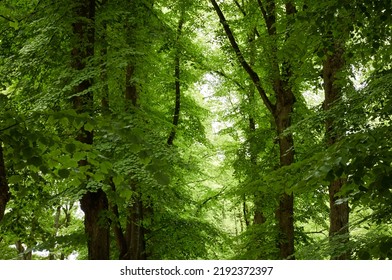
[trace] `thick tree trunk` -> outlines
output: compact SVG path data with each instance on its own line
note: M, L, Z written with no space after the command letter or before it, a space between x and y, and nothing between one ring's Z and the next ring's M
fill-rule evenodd
M324 110L326 111L330 110L341 97L341 87L337 84L338 80L337 73L341 70L344 65L343 50L341 46L335 44L334 48L334 52L325 59L323 67L323 77L325 98L324 105ZM343 239L343 242L348 242L349 207L348 202L344 202L337 204L336 201L339 197L336 195L341 189L344 184L344 179L337 179L330 183L329 188L330 220L330 229L329 231L330 239L337 235L347 235L347 238ZM336 130L336 125L332 117L328 116L325 123L326 129L326 137L327 145L330 146L334 144L337 140L338 134ZM349 252L345 252L337 256L332 256L333 259L349 259Z
M104 211L107 211L108 207L108 201L105 193L101 188L95 192L88 192L82 197L81 201L81 208L85 214L85 218L84 222L85 228L88 238L88 255L90 260L102 260L109 259L109 227L107 222L103 217Z
M109 229L108 224L104 221L103 216L104 212L108 210L108 201L106 195L103 190L99 189L95 192L89 191L80 199L81 208L84 212L85 216L84 218L85 230L88 240L88 258L92 260L109 259ZM76 70L83 70L86 65L86 60L94 55L94 34L95 0L85 0L81 3L77 2L76 15L78 19L73 25L73 31L77 42L72 50L72 67ZM93 93L88 91L91 86L91 80L84 80L74 89L74 93L86 92L82 95L72 97L73 107L78 113L87 112L91 113L93 110ZM80 142L91 145L93 142L93 133L82 128L77 138ZM78 166L84 166L88 165L87 160L81 160Z
M10 198L9 188L7 179L6 170L4 159L2 143L0 141L0 223L3 218L5 213L6 205L8 202Z

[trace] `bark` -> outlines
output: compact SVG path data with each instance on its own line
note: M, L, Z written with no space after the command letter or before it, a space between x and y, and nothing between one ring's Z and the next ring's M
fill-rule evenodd
M331 110L336 103L341 97L341 89L337 83L338 81L337 73L344 67L343 51L344 52L342 47L335 43L334 52L325 59L323 67L323 76L325 100L324 103L324 110L327 111ZM349 230L348 231L349 217L349 207L348 202L337 204L336 201L339 198L336 194L340 191L344 184L344 179L337 179L330 183L329 188L330 220L329 236L332 238L337 235L347 235L347 238L342 241L347 243L349 238L348 236ZM337 132L337 128L333 118L328 116L325 123L327 145L330 146L334 144L339 136ZM349 252L345 252L337 256L332 256L333 259L349 259Z
M89 191L83 195L80 201L81 207L85 215L84 219L85 231L87 236L88 254L88 258L94 260L109 259L109 228L106 222L102 219L103 215L108 209L108 201L106 195L103 190L99 189L96 191ZM73 25L73 32L77 42L72 50L72 67L76 70L82 70L85 68L87 59L94 55L94 34L95 0L85 0L81 3L79 3L76 9L76 15L78 19ZM92 113L93 109L93 94L89 89L92 85L90 80L84 80L74 88L74 93L85 93L78 96L73 96L72 100L74 109L79 113L85 112ZM83 127L76 139L83 143L92 145L93 141L93 131L86 131ZM87 160L81 160L78 166L88 166Z
M6 207L7 204L10 198L9 187L7 179L6 170L4 159L2 143L0 141L0 223L3 218L5 213Z

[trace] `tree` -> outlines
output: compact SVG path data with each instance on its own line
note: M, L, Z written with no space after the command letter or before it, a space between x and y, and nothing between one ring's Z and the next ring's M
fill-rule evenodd
M291 116L295 100L294 94L289 83L292 74L288 61L279 61L277 55L279 48L279 38L277 38L276 5L274 1L268 1L264 4L260 1L257 3L262 15L269 38L269 43L273 46L269 50L270 75L271 83L267 86L272 88L274 94L275 104L267 95L266 91L262 85L260 77L245 59L229 25L222 11L216 1L212 0L211 2L219 17L221 23L240 64L247 73L254 84L261 97L265 105L270 112L274 119L280 151L280 165L283 166L289 165L294 162L294 142L291 133L286 131L291 125ZM281 235L278 242L280 250L280 254L281 258L291 258L294 253L294 224L293 215L294 199L292 193L282 193L279 201L279 205L276 214ZM285 4L285 14L288 18L295 13L296 8L290 1ZM283 43L287 39L288 33L284 36Z

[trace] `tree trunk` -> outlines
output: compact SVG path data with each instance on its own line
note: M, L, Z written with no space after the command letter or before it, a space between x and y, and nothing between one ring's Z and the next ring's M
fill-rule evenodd
M146 251L145 234L146 232L143 223L145 208L141 199L141 191L138 187L136 182L129 183L133 193L131 204L128 208L128 213L125 238L127 247L127 253L123 257L124 259L137 260L144 260L147 258ZM139 98L136 85L133 80L134 71L135 69L132 63L128 63L126 70L126 78L125 99L129 106L132 106L127 108L133 108L138 106L138 98Z
M109 228L107 223L102 215L108 208L108 201L105 193L101 188L95 192L88 192L82 197L81 201L81 207L85 214L85 219L84 223L86 232L88 237L88 255L90 260L102 260L109 259Z
M177 28L175 52L175 69L174 73L175 83L175 105L172 124L173 124L170 134L168 138L167 143L170 147L171 145L172 147L174 139L176 135L176 130L178 125L180 113L181 100L180 77L180 52L178 42L180 38L182 32L183 22L183 14L181 14L181 16L179 20Z
M325 59L323 66L323 76L325 100L324 103L324 109L326 112L332 108L341 97L341 87L336 83L338 80L337 73L344 67L343 49L340 45L335 43L334 48L334 52ZM349 219L349 207L348 202L344 202L337 204L336 201L339 197L336 195L341 189L344 184L344 179L337 179L330 183L329 188L330 220L330 225L329 234L331 241L335 235L348 235L343 240L344 243L349 241L348 233L349 233L348 227ZM338 137L337 128L333 118L328 116L325 123L327 145L330 146L336 142ZM350 255L349 252L344 252L339 255L331 257L333 259L349 259Z
M21 240L18 240L15 244L15 246L18 252L18 259L23 260L32 260L32 250L30 249L26 246L26 249L25 247L22 243Z
M134 260L145 260L147 256L146 252L145 235L145 229L143 225L144 215L144 210L145 208L140 197L140 191L137 190L136 184L132 184L132 189L135 195L132 198L132 205L128 209L128 216L126 232L126 237L128 248L127 259Z
M8 202L10 198L9 188L7 179L6 170L4 159L2 143L0 141L0 223L3 218L5 213L6 205Z
M280 156L280 166L288 166L294 162L294 143L292 134L286 131L291 125L291 116L295 99L291 90L286 87L283 82L279 81L279 89L275 89L278 97L276 111L274 116L278 136ZM282 259L294 259L293 255L294 253L294 220L293 216L294 210L294 198L292 194L283 193L279 200L279 206L276 212L280 235L279 241L280 255Z
M104 212L108 210L108 201L106 195L101 188L96 191L89 191L83 195L80 201L81 207L85 215L84 220L85 230L88 240L88 258L92 260L109 259L109 228L106 222L102 219ZM77 41L72 50L72 67L76 70L82 70L85 68L87 59L94 55L94 37L95 31L94 27L95 7L95 0L85 0L81 3L77 2L76 13L77 20L73 25L73 32ZM93 94L89 89L91 86L91 80L84 80L74 89L74 93L79 93L84 92L84 95L73 96L72 100L74 109L79 113L86 112L93 113ZM86 144L93 145L93 131L86 131L83 126L76 140ZM81 160L78 166L84 166L88 165L87 160Z

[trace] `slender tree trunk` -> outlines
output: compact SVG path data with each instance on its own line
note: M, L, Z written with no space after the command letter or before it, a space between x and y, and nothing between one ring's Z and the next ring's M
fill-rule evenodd
M107 116L110 112L108 79L107 70L107 49L108 45L107 40L107 24L105 20L102 25L102 30L103 30L101 35L100 40L102 44L100 52L101 58L101 73L100 77L101 81L103 83L102 90L101 103L102 113Z
M327 56L324 62L323 69L324 95L325 93L324 110L327 112L332 108L341 97L341 87L337 84L338 80L337 73L342 70L344 65L343 52L344 52L342 46L335 44L333 53ZM329 188L330 220L330 227L329 232L330 238L339 235L347 235L347 238L343 239L343 242L348 242L349 207L348 202L344 202L337 204L336 201L339 197L336 195L341 189L344 184L344 179L337 179L330 183ZM326 137L327 145L330 146L334 144L337 140L338 134L336 125L332 117L328 116L325 123L326 131ZM349 252L345 252L337 256L332 256L333 259L349 259L350 255Z
M147 257L146 250L145 235L146 231L143 225L143 223L145 208L141 199L141 191L136 182L131 182L130 185L133 193L131 205L127 209L128 213L125 237L127 248L127 253L123 257L124 259L139 260L145 260ZM138 98L139 98L136 85L133 80L135 68L132 63L129 63L126 68L126 78L125 99L128 105L128 109L134 108L138 106Z
M126 234L128 249L127 259L134 260L145 260L147 257L146 250L145 235L146 231L143 225L144 216L144 212L145 208L140 197L140 192L137 188L136 184L132 183L131 187L134 193L132 205L128 209L129 214L127 223Z
M181 53L179 49L178 43L181 36L183 24L183 14L182 14L179 20L177 30L176 40L175 59L175 69L174 73L175 83L175 105L172 124L173 124L173 126L167 141L168 146L172 146L173 144L174 139L176 135L176 131L178 124L179 120L181 103L180 72L180 53Z
M85 229L88 240L88 258L94 260L105 259L109 259L109 228L103 217L104 212L108 210L108 201L106 195L101 188L96 191L89 191L83 195L80 201L81 207L85 215L84 219ZM95 4L95 0L85 0L81 2L77 2L76 15L78 19L73 25L73 32L77 41L72 50L72 67L76 70L83 70L86 65L86 60L94 55L94 40L95 32L94 28ZM92 113L93 109L93 94L89 89L91 86L91 80L84 80L74 89L74 93L86 92L83 95L75 96L72 99L74 109L79 113L86 112ZM83 143L93 145L93 131L86 131L83 126L78 136L77 140ZM87 159L79 161L79 166L88 166Z
M2 219L3 219L6 207L6 205L8 202L10 198L9 188L7 178L3 152L2 142L0 142L0 223Z
M18 240L15 244L16 249L17 249L19 256L18 258L22 260L31 260L32 258L32 251L28 249L28 247L25 248L21 241L22 240Z
M250 160L252 168L251 171L252 174L249 174L252 176L255 171L257 167L257 152L255 149L255 139L254 139L256 131L256 122L252 111L249 114L249 131L250 135L248 141L250 142L249 146L250 152ZM263 224L266 220L263 210L263 196L259 193L254 194L254 204L255 208L253 220L253 224ZM248 41L250 50L249 65L253 68L255 64L256 54L254 42L258 33L257 29L255 27L251 33L248 37ZM255 87L252 83L249 88L248 101L251 108L254 105L255 99ZM239 6L238 2L236 0L236 5ZM243 12L244 16L247 15Z
M295 100L294 96L290 89L281 87L281 92L278 96L277 107L275 115L275 123L278 137L280 154L280 166L288 166L294 162L294 143L292 134L285 131L291 126L291 113L292 113ZM281 236L280 235L279 245L281 258L285 259L289 258L293 258L294 250L294 220L293 216L294 210L294 198L292 194L285 193L281 195L279 202L279 206L276 213Z

